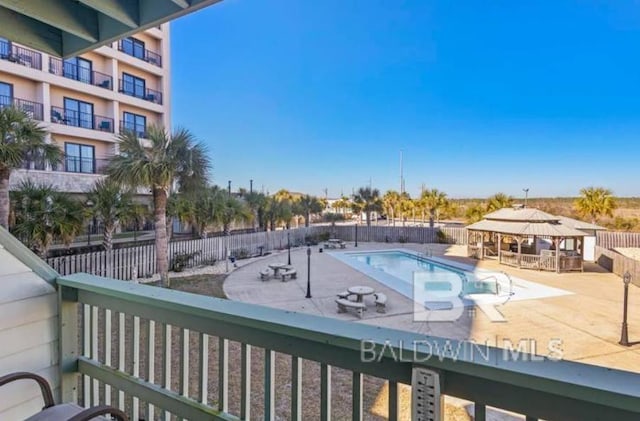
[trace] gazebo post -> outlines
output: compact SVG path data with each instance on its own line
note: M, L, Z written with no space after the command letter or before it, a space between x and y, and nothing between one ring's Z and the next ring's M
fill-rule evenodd
M498 258L498 262L501 263L501 233L498 233L497 236L498 236L497 247Z
M484 232L480 232L481 237L480 250L480 255L479 260L483 260L484 258Z
M521 247L522 237L517 236L516 238L517 244L518 262L518 268L521 268Z
M556 258L556 273L560 273L560 244L562 240L561 237L555 237L556 244L555 248Z

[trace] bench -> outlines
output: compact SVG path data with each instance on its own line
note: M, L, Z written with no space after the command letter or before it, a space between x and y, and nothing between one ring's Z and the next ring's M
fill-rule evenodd
M345 313L350 308L355 309L357 314L358 314L359 318L363 318L363 313L366 308L365 304L361 302L357 302L351 301L347 299L340 298L335 300L338 306L338 313Z
M271 276L271 272L269 268L266 268L259 272L260 279L263 281L269 280Z
M292 279L296 279L297 275L297 273L295 269L291 268L283 270L280 274L281 278L282 278L282 282L284 282L286 281L286 277L289 276L291 280Z
M346 291L339 292L341 293L336 294L338 298L343 299L349 299L349 297L356 295L354 294L353 294L345 290Z
M376 307L376 311L379 313L385 313L386 311L386 306L387 298L385 294L381 293L374 293L375 303Z

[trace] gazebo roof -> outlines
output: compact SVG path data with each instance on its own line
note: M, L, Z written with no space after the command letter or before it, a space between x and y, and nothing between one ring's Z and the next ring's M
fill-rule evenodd
M503 208L485 215L483 220L467 226L467 229L474 231L481 231L501 233L511 235L549 237L583 237L587 235L583 230L599 230L604 228L596 225L570 218L553 215L543 211L533 208L513 207L511 208Z
M563 225L557 222L550 222L548 221L542 222L495 220L486 219L467 226L467 230L478 231L494 232L512 235L550 237L583 237L587 234L582 231Z
M531 222L558 222L560 218L550 214L534 208L503 208L483 216L487 220L508 221Z
M606 230L607 228L598 225L583 221L568 217L562 216L558 216L559 220L561 224L578 230Z

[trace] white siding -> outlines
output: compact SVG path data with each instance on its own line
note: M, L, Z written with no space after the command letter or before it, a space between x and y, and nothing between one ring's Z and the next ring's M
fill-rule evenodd
M55 395L58 388L57 302L55 289L49 284L34 273L0 246L0 345L0 375L18 371L30 371L41 375L51 382ZM43 405L40 390L35 382L23 380L0 387L0 420L23 419L39 411Z

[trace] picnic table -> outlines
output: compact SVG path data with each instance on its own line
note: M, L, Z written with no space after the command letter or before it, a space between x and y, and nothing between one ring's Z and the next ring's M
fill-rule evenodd
M363 302L364 296L368 295L372 295L375 292L373 288L366 286L353 286L348 288L348 292L352 294L356 295L356 302L360 302L359 303Z
M282 269L284 269L288 267L288 265L284 263L279 263L275 262L277 263L272 263L268 264L268 267L274 271L274 276L276 277L278 276L278 272Z
M325 248L344 248L346 247L346 243L342 240L333 238L334 239L328 239L325 245Z

